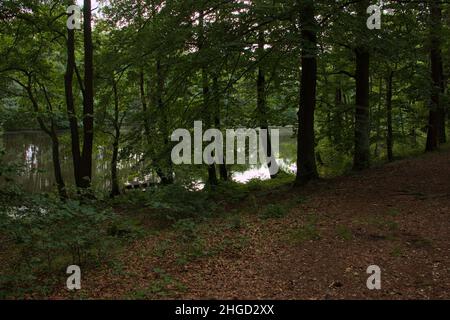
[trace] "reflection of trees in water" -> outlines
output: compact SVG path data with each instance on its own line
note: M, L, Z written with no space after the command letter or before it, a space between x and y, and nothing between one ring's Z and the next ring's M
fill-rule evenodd
M51 143L50 139L44 134L40 132L20 132L18 133L8 133L3 135L3 145L6 151L5 160L22 166L22 175L15 178L17 183L23 186L26 191L33 192L42 191L46 192L56 190L54 182ZM131 154L119 161L118 166L121 187L127 182L149 182L154 183L158 182L158 178L146 162L144 154ZM93 187L107 191L111 188L110 173L111 149L108 145L97 145L94 150L93 169ZM280 153L277 157L283 170L289 171L293 169L291 165L295 160L295 138L283 131L280 137ZM74 185L72 159L70 153L70 146L65 134L61 134L62 142L60 146L62 173L68 187ZM264 166L237 166L237 175L245 179L236 179L245 181L249 176L264 178L268 167ZM176 171L180 178L189 178L195 180L200 179L195 175L196 170L184 170ZM180 175L190 175L190 177L180 177Z
M45 134L38 132L21 132L17 133L8 133L3 135L3 145L6 151L5 160L11 163L16 163L22 167L22 174L14 179L20 185L27 191L33 192L42 191L51 191L55 190L52 159L51 141ZM98 145L94 150L93 169L93 186L102 190L108 191L111 187L110 174L110 168L111 154L109 146ZM129 176L131 181L135 180L140 181L152 179L153 174L144 174L145 170L143 159L143 155L132 155L120 161L118 167L121 180L121 184L125 184ZM61 143L60 147L61 155L61 163L62 173L67 185L74 185L73 170L72 160L68 143ZM65 134L62 134L62 140L65 141Z

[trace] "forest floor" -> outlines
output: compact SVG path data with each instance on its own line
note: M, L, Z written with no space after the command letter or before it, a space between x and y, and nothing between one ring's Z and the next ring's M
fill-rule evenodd
M74 294L61 289L49 298L132 299L364 299L450 299L450 152L444 151L403 160L347 176L314 182L303 188L295 189L286 185L267 191L262 191L240 202L239 207L223 217L207 219L193 226L188 225L178 230L167 228L135 241L120 252L112 263L83 273L82 290ZM381 267L381 290L369 290L365 284L369 276L366 271L371 264Z

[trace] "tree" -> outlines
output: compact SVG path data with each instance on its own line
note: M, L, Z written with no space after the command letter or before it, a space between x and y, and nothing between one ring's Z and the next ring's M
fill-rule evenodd
M353 168L357 170L368 168L370 165L370 123L369 98L370 54L366 44L363 41L362 30L366 29L365 23L366 19L366 10L369 5L369 0L364 0L357 3L357 19L360 29L356 48L354 49L356 61L356 69L355 73L356 85L356 99L355 103L356 107L355 112L355 144Z
M317 38L316 34L317 30L317 24L315 18L314 2L310 0L299 1L302 42L301 65L302 66L300 90L299 125L297 159L297 172L296 183L301 184L318 177L316 165L315 152L314 116L316 100L317 66Z
M427 136L426 151L432 151L436 150L441 142L445 142L445 110L442 104L442 92L444 87L442 54L441 47L440 33L442 29L442 13L439 2L438 0L430 0L430 20L429 24L430 40L430 49L429 53L430 57L431 74L432 86L431 91L429 116Z

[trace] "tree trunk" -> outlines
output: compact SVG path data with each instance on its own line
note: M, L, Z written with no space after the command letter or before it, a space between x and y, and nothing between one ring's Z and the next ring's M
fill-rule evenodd
M94 105L93 68L93 53L92 30L91 22L92 18L91 7L91 0L84 0L83 14L84 36L84 85L85 93L83 101L83 135L82 162L81 169L82 173L81 188L90 188L92 180L92 159L93 149L94 127Z
M163 143L164 147L163 154L163 161L164 163L162 167L158 164L156 170L157 173L161 180L162 184L173 184L173 175L171 157L171 153L169 149L169 138L167 116L163 99L163 94L165 83L164 75L162 68L161 60L157 59L156 63L157 79L157 103L161 118L160 124L160 128L163 135Z
M390 71L387 80L386 103L387 128L387 135L386 139L387 153L388 160L389 162L393 161L394 157L393 156L393 137L392 114L392 91L394 71Z
M111 197L114 197L120 195L120 190L118 178L117 169L119 149L120 138L119 109L119 99L117 86L117 82L113 79L114 108L114 127L115 133L114 131L113 151L111 163Z
M209 112L210 108L210 91L208 81L208 77L205 69L203 67L202 70L202 76L203 98L203 105L204 113L206 116L206 123L207 127L210 127L212 121L211 120L213 113ZM218 180L217 176L216 167L214 163L210 165L208 165L208 181L211 186L214 186L218 185Z
M265 73L261 61L262 57L263 57L265 41L264 36L264 31L260 29L258 36L258 48L259 64L256 83L257 87L257 108L258 112L259 124L260 128L267 131L266 139L263 142L264 154L266 158L267 165L270 169L270 166L276 166L275 157L272 153L272 149L270 132L268 123L267 108L266 81ZM271 179L276 178L277 174L271 174Z
M201 66L202 83L203 105L203 114L205 114L206 125L209 129L212 123L212 119L214 112L210 112L210 92L209 85L208 76L205 65ZM200 11L199 24L198 49L201 53L204 43L204 13ZM212 186L218 185L218 180L217 176L216 167L214 163L208 166L208 183Z
M436 150L439 146L442 130L445 134L444 128L441 128L443 122L441 118L445 113L442 108L440 96L442 89L443 80L442 69L442 58L440 34L442 27L442 14L440 6L437 0L431 0L430 9L430 50L431 72L432 83L431 96L431 100L429 114L428 128L426 148L427 152Z
M440 101L440 111L439 118L440 122L439 127L440 128L439 135L439 141L442 145L443 144L447 142L446 129L446 122L448 110L448 106L444 105L442 101ZM440 72L442 77L441 82L441 94L445 96L446 90L446 77L444 73L443 63L443 59L441 57Z
M58 193L61 200L64 200L68 198L64 181L62 174L60 158L59 147L59 142L52 113L53 109L48 95L46 89L42 86L47 103L47 110L51 115L51 123L50 128L48 128L39 113L41 112L39 106L38 102L33 94L32 81L31 75L28 75L28 84L24 87L32 104L34 111L37 115L37 120L40 127L42 131L46 133L51 139L52 143L52 157L55 180L58 189Z
M59 138L57 132L57 127L54 120L53 115L53 106L45 86L42 86L47 104L47 111L51 114L50 127L50 135L52 142L52 156L54 172L55 179L57 186L59 195L61 200L65 201L68 197L64 180L62 173L61 166L59 146ZM43 130L45 128L41 126Z
M317 45L315 11L313 0L300 1L300 15L302 27L301 33L303 44L301 56L301 64L302 68L300 90L300 103L298 115L299 123L297 158L297 168L296 185L302 184L318 177L315 154L315 144L314 117L316 101L317 71Z
M220 96L219 87L218 77L216 75L213 79L213 89L214 93L215 109L214 119L215 127L216 128L220 130L221 128L221 100ZM223 163L219 165L219 171L220 177L222 181L228 181L228 171L226 166L225 157L224 155L223 158Z
M144 130L146 137L146 139L149 139L150 135L150 127L148 119L148 109L146 97L145 92L145 79L143 70L141 70L140 73L140 82L139 80L140 93L142 108L142 109L144 116L143 123L144 121Z
M342 120L343 118L343 111L342 109L344 105L343 103L342 90L339 86L335 91L335 100L334 98L335 108L336 112L334 117L335 127L334 134L333 132L335 143L336 145L338 150L342 150L343 132Z
M71 143L71 147L73 166L75 183L77 188L81 188L82 183L81 162L80 141L78 127L78 121L75 108L75 103L73 91L73 81L75 66L75 31L72 29L68 29L67 46L67 61L65 77L65 95L67 111L70 129ZM73 4L73 1L69 1L69 5Z
M360 45L355 49L356 59L356 99L355 122L355 140L354 161L353 166L354 170L360 170L368 168L370 165L370 120L369 97L369 77L370 55L368 50L364 45ZM364 0L358 4L358 14L362 20L366 20L366 12L368 1Z
M61 199L64 200L68 198L64 181L62 173L61 166L59 147L59 140L54 129L52 129L52 156L54 172L55 180L57 185L58 191L58 193Z

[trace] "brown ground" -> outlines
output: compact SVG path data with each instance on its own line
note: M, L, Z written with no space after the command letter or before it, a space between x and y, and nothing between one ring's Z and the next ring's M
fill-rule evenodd
M170 230L135 242L121 256L120 268L108 267L83 273L83 290L74 297L87 298L174 298L197 299L376 299L450 299L450 152L443 152L397 162L350 176L316 182L300 190L292 190L286 187L253 200L256 205L247 210L258 211L262 203L291 203L288 216L262 220L252 211L245 215L238 227L233 228L227 218L210 220L201 225L198 233L203 241L203 251L210 250L209 255L200 254L187 261L176 263L176 254L193 249ZM374 264L382 269L382 290L369 291L366 286L367 267ZM165 239L179 248L164 248L161 242ZM66 291L52 296L58 298L70 296Z

